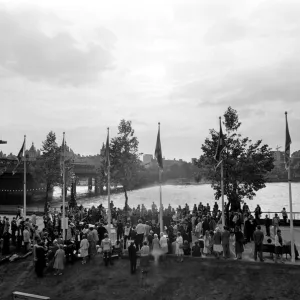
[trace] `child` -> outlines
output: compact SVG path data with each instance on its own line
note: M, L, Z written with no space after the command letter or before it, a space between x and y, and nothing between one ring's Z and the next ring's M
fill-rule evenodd
M200 235L199 244L201 255L203 254L204 248L204 242L203 235Z
M199 244L199 241L195 241L195 244L192 248L192 256L197 257L201 257L201 252Z

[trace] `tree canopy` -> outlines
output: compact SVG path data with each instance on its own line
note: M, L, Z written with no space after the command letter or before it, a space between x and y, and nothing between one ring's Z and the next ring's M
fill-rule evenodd
M238 131L241 125L237 111L229 106L224 115L224 122L226 133L224 134L225 148L222 154L224 171L224 195L226 195L228 200L228 207L230 204L232 210L237 210L240 206L241 201L245 198L251 199L255 196L257 191L265 187L266 179L266 174L274 168L274 159L271 150L267 144L263 144L261 140L254 142L248 137L243 137ZM207 170L205 176L211 181L211 185L215 192L215 199L218 200L221 196L221 182L220 167L215 169L216 162L214 158L218 141L218 134L215 130L211 129L209 138L206 138L201 148L203 153L195 163L199 168Z
M116 184L122 185L125 196L125 210L128 206L128 198L127 191L135 187L137 184L140 177L139 174L143 169L140 158L141 153L138 152L138 147L139 143L137 137L135 136L131 121L127 121L123 119L120 122L118 128L118 133L117 137L112 138L110 142L110 152L111 174L112 181Z

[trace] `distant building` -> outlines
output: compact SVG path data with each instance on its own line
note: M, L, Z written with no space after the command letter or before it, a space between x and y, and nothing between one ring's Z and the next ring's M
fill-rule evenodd
M150 164L153 160L153 155L151 154L144 154L143 157L143 165L150 165Z
M274 166L277 167L278 167L284 163L284 152L282 151L271 151L272 154L274 158Z
M34 143L32 143L32 145L29 150L26 150L25 153L27 162L28 161L35 161L36 159L36 158L40 156L40 150L37 150L34 145Z

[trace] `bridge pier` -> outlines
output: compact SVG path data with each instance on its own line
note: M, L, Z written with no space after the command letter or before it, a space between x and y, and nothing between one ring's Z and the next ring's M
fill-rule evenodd
M99 195L100 193L100 179L97 175L97 177L95 177L95 195Z
M93 179L92 181L93 177L91 176L89 177L88 178L88 192L91 192L92 191L93 183L92 185Z

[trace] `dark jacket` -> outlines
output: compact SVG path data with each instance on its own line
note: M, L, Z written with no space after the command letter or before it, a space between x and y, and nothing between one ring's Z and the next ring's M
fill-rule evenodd
M262 231L258 230L256 230L253 234L253 239L255 244L257 245L261 245L263 243L264 237L264 233Z
M134 244L130 244L130 246L128 248L129 259L132 261L132 260L136 260L137 258L137 254L136 254L138 250L137 249Z

